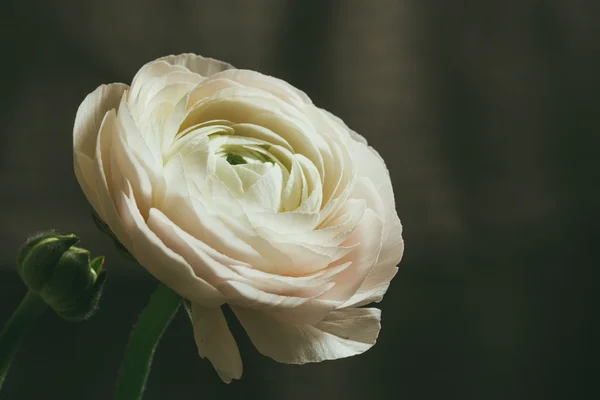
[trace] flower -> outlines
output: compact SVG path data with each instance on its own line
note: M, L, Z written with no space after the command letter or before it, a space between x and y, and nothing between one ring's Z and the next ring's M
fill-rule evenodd
M104 256L96 257L92 261L88 250L74 246L80 239L73 234L65 234L52 231L39 233L29 238L20 249L17 258L17 271L29 290L37 295L61 317L71 321L81 321L89 318L96 312L107 273L103 270Z
M86 97L77 112L74 128L74 164L76 176L90 204L115 237L152 275L191 302L194 333L200 356L208 358L224 381L241 378L242 364L238 348L219 306L228 303L259 352L280 362L300 364L352 356L373 347L380 329L380 309L360 307L381 300L397 270L403 252L402 229L395 207L392 185L384 161L365 139L347 127L340 119L313 104L306 94L283 81L254 71L237 69L223 62L191 54L164 57L142 66L130 86L119 83L101 86Z

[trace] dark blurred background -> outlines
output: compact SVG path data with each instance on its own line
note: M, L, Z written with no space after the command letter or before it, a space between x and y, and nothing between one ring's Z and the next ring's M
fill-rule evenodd
M68 324L49 312L41 318L19 352L0 395L0 399L110 399L130 327L156 284L142 268L126 262L92 223L89 207L72 172L72 128L76 109L87 93L101 84L116 81L129 83L137 69L147 61L171 53L194 52L282 78L307 92L318 106L331 110L368 139L388 163L405 232L406 252L399 272L383 302L383 327L378 344L364 355L316 365L294 366L278 364L258 353L235 321L231 321L244 361L244 378L230 385L222 384L207 361L198 358L188 318L181 312L167 332L157 352L145 399L440 399L596 399L598 355L593 286L600 198L599 135L600 14L597 2L581 0L429 1L285 1L33 0L22 2L1 0L2 75L0 151L0 325L5 322L26 291L13 269L16 250L31 232L51 228L76 232L93 254L106 254L110 273L99 313L86 323Z

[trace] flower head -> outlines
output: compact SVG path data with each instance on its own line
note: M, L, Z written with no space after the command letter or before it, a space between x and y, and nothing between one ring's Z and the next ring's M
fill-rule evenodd
M192 54L163 57L142 67L129 86L118 83L99 87L84 100L77 113L74 130L74 162L77 179L98 216L127 251L154 276L191 302L194 331L200 355L208 358L224 381L240 378L243 367L237 347L219 306L229 304L260 352L282 363L305 363L345 357L364 352L375 343L380 327L380 310L360 306L380 301L395 273L403 252L402 229L395 209L393 192L388 170L378 153L338 118L314 105L306 94L279 79Z

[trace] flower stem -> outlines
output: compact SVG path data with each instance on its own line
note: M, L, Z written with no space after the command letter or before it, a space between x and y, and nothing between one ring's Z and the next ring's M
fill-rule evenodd
M33 323L47 308L47 304L35 293L28 291L18 307L5 325L3 330L0 334L0 388L1 388L10 367L13 358L16 353L24 335Z
M149 302L138 318L137 323L132 331L121 369L117 387L116 400L142 400L144 391L156 348L163 334L182 303L182 299L179 295L161 283L151 297Z

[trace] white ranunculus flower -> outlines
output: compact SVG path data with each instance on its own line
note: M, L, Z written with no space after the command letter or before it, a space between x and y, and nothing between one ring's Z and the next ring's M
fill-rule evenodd
M129 86L118 83L100 86L84 100L77 112L74 128L74 165L77 178L94 210L128 250L151 274L191 302L194 332L200 355L209 359L225 382L240 378L243 369L240 354L219 306L229 304L259 352L280 362L300 364L352 356L373 347L380 329L380 309L359 307L383 298L403 253L402 228L396 211L389 173L379 154L338 118L314 105L306 94L283 81L253 71L236 69L227 63L191 54L164 57L143 66Z

